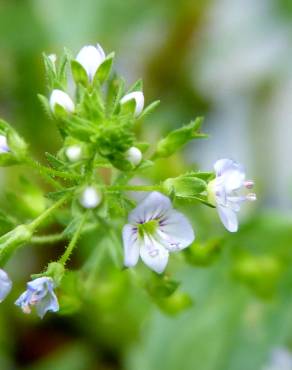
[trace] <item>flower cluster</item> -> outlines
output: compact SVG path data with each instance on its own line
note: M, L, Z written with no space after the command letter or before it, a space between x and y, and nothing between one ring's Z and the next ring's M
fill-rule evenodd
M48 97L40 95L40 100L47 113L56 123L64 143L55 155L46 153L49 166L42 165L29 156L28 147L8 123L0 120L0 165L25 164L37 171L54 189L47 195L52 204L38 213L36 218L16 227L0 237L0 265L4 264L18 247L28 242L33 242L33 236L43 222L62 206L68 206L65 218L66 228L62 234L35 237L37 241L68 240L68 244L58 262L52 262L46 271L27 283L27 290L14 302L26 313L30 313L33 306L41 318L49 311L56 312L60 308L54 290L61 282L66 265L82 233L93 227L99 227L100 234L114 235L116 226L124 224L127 216L128 222L118 230L123 246L125 267L135 267L140 257L146 266L158 274L162 274L166 268L171 254L175 254L192 245L195 239L195 233L189 219L173 207L173 201L183 199L200 202L217 208L222 223L231 233L238 230L237 214L243 202L257 199L255 194L244 190L253 188L253 182L246 180L243 167L230 159L219 159L214 166L215 172L188 172L177 177L165 179L162 183L146 185L131 185L131 181L145 169L155 165L156 159L169 157L191 140L206 137L201 131L202 119L198 118L186 125L171 132L159 141L152 151L146 152L151 144L138 141L134 125L159 104L155 101L145 108L141 80L126 90L124 80L111 73L114 54L106 54L100 45L82 47L75 58L66 53L59 59L54 55L44 56L49 89ZM0 270L0 301L5 300L13 284L4 270ZM129 191L140 192L145 197L136 203L129 196ZM68 94L67 83L68 75L73 76L75 92Z

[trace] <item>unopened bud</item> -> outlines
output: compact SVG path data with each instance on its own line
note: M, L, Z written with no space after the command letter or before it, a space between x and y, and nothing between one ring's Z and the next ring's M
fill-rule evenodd
M127 150L125 154L126 158L129 162L135 166L138 166L140 163L142 159L142 155L141 151L137 148L135 147L131 147L131 148Z
M135 107L134 116L137 117L143 111L144 105L144 97L143 92L139 91L135 91L125 95L120 101L121 104L123 104L132 100L135 100Z
M70 162L76 162L81 159L81 155L82 151L81 147L78 145L71 145L73 146L69 146L66 150L65 153Z
M64 108L67 112L71 113L74 112L75 108L75 106L72 100L69 95L61 90L55 89L52 93L50 97L50 106L52 111L55 112L55 109L56 105L59 105Z
M100 193L98 192L96 188L92 186L89 186L85 188L81 195L80 200L80 204L85 208L89 209L97 207L101 202L102 198Z
M2 135L0 135L0 154L2 153L6 153L10 151L10 149L8 145L6 136Z

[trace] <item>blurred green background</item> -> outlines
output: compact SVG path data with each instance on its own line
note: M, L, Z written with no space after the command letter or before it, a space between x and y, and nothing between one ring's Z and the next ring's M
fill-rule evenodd
M94 273L94 283L89 281L86 294L78 284L78 273L73 272L66 283L61 315L48 315L43 321L24 315L12 304L18 293L12 293L0 309L0 369L55 370L84 370L107 369L150 370L266 370L275 348L292 349L292 216L291 209L292 187L291 147L292 125L292 2L288 0L84 0L0 0L0 116L12 123L31 145L33 154L44 162L44 151L55 152L61 143L56 127L47 119L38 102L37 93L47 94L41 53L60 53L65 46L75 53L84 45L99 42L107 52L114 50L117 54L115 69L127 79L129 85L139 78L143 77L146 102L161 99L160 108L143 123L140 135L152 142L161 135L200 115L205 116L204 130L211 138L187 145L181 156L171 157L170 162L161 161L157 169L147 176L157 181L189 168L212 170L212 165L218 158L230 157L245 164L249 177L256 181L257 204L247 207L249 214L243 214L240 232L233 236L224 231L215 212L202 206L181 205L192 219L200 244L192 255L177 258L172 277L181 281L180 291L188 293L194 305L174 315L175 300L166 308L158 307L129 273L110 267ZM29 276L62 251L63 245L55 247L27 247L10 262L9 271L20 290ZM7 202L6 189L16 185L18 170L1 169L1 201ZM87 237L72 263L73 268L79 268L97 237L94 233ZM289 370L292 363L272 369Z

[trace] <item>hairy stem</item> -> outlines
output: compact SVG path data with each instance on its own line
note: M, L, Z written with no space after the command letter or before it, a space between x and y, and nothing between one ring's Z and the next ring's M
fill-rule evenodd
M52 213L64 203L66 202L69 196L68 194L62 198L45 211L28 225L28 226L32 232L34 232L44 220L48 218Z
M108 190L127 191L163 191L163 189L162 185L123 185L119 186L114 185L106 187Z
M79 225L71 240L64 253L61 257L59 261L64 267L65 265L72 253L73 249L74 249L81 234L83 226L86 220L87 215L87 211L83 216Z

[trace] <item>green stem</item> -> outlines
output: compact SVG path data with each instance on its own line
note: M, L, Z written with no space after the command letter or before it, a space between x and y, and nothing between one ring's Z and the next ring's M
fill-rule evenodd
M148 191L146 192L153 191L163 191L163 186L161 185L144 185L146 186L140 185L125 185L117 186L113 185L107 187L108 190L133 191Z
M58 233L54 234L37 236L32 237L31 242L31 243L40 245L43 244L53 244L53 243L67 239L68 236L65 234L61 233Z
M55 233L57 234L41 235L33 236L31 239L31 243L38 245L45 244L53 244L53 243L68 239L70 237L66 234L62 233ZM90 224L83 227L82 234L95 230L98 226L97 224Z
M62 198L45 211L28 225L28 226L33 233L37 227L46 219L58 208L68 199L69 195L68 194Z
M81 176L77 174L70 173L57 170L53 169L54 168L47 167L32 159L27 159L26 162L26 164L35 169L39 172L39 174L45 177L47 175L59 177L66 179L68 179L75 180L80 178Z
M85 213L84 213L83 217L78 227L71 240L64 253L59 260L59 264L60 262L64 267L69 258L72 253L73 249L74 249L81 234L81 232L87 216L87 212Z

